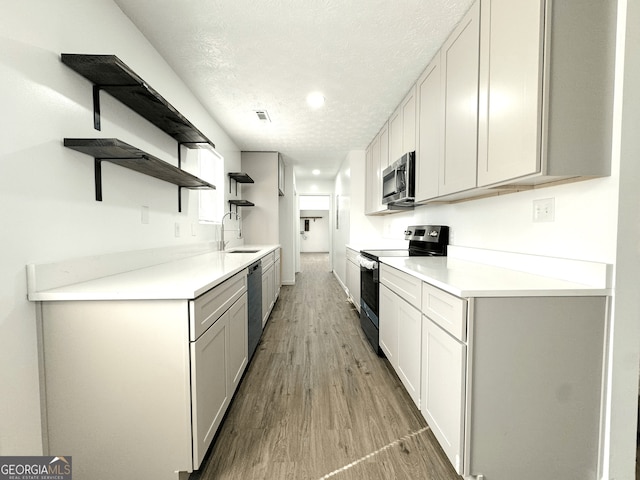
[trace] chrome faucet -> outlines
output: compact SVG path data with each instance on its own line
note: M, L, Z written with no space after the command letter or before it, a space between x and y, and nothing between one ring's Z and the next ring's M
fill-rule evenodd
M232 215L235 215L237 221L238 219L238 221L242 218L237 214L239 213L232 211L228 211L230 212L225 213L222 218L221 221L221 230L220 235L219 250L222 250L221 251L225 249L228 242L225 242L224 237L224 223L225 217L229 216L230 219Z

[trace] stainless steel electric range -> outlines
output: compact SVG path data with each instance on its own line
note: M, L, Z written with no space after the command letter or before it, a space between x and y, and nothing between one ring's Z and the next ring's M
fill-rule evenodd
M360 319L362 328L367 338L378 355L383 355L379 345L379 271L380 257L438 256L446 256L449 237L449 227L438 225L418 225L409 226L405 232L405 240L409 240L409 245L407 249L374 250L364 250L360 252L361 290L361 310Z

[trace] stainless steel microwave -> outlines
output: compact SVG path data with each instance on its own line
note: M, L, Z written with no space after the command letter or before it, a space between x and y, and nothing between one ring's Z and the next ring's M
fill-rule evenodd
M412 151L405 154L398 160L382 171L382 203L392 206L399 207L413 207L415 199L415 152Z

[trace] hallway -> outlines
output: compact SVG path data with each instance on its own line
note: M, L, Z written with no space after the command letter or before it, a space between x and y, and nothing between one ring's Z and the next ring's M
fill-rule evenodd
M360 330L358 314L346 297L328 266L328 254L301 254L301 269L294 286L283 286L261 341L214 444L199 473L194 473L190 479L209 480L289 479L294 480L382 480L395 479L454 480L459 479L444 456L426 423L386 361L375 355Z

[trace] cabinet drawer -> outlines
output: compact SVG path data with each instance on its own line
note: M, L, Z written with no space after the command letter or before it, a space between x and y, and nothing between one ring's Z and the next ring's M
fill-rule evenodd
M467 331L466 326L467 301L438 289L427 283L422 283L422 312L433 321L455 337L461 341L466 342L466 335Z
M276 253L272 252L268 254L261 258L261 264L263 272L265 270L271 265L275 262L275 254Z
M212 325L246 290L246 278L247 272L244 270L226 281L193 300L189 301L190 340L194 341Z
M421 281L418 279L408 274L387 265L381 263L380 268L380 281L403 299L420 310L421 304Z

